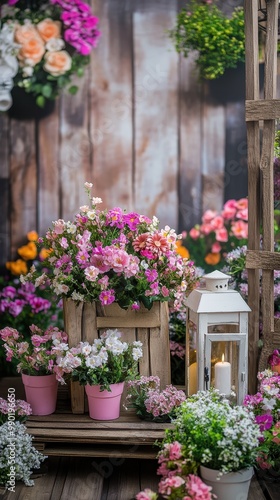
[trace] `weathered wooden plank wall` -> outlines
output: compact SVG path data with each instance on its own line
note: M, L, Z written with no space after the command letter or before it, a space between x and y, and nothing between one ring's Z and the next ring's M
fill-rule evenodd
M6 113L0 116L0 266L9 258L15 258L18 246L24 242L26 233L34 228L42 235L57 217L71 219L80 205L86 203L83 185L85 181L93 181L95 195L104 199L103 207L120 206L159 217L162 225L169 225L180 231L199 221L202 211L207 208L220 209L224 201L225 188L227 198L247 195L246 138L243 100L236 103L218 103L211 95L208 84L199 82L193 55L186 59L178 57L166 31L174 26L177 13L186 3L182 0L91 0L94 12L100 19L101 39L91 58L91 63L83 79L78 79L79 91L74 97L65 93L57 100L55 111L48 117L38 122L10 119ZM241 2L223 2L223 8L229 10ZM231 162L237 159L240 169L230 169Z

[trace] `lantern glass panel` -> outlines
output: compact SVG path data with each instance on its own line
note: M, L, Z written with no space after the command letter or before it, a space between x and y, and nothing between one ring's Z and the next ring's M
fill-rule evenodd
M189 343L186 354L188 356L187 360L188 378L187 376L188 384L188 395L195 394L198 390L198 380L197 373L198 375L197 356L197 329L195 324L191 321L188 322L189 339Z

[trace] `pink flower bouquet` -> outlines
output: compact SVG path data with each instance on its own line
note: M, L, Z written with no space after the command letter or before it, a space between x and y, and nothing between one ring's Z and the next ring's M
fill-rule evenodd
M174 230L167 226L163 229L158 229L159 221L154 216L153 220L134 212L127 213L118 207L102 211L97 209L97 205L103 201L99 198L92 198L90 192L92 183L84 183L91 204L82 206L71 223L60 219L55 221L41 242L50 252L44 263L51 271L47 274L38 274L33 267L30 273L22 277L22 281L31 280L39 287L42 283L49 284L51 288L59 297L88 302L100 301L102 305L117 303L123 308L139 309L141 303L149 310L155 301L174 301L174 308L180 308L184 302L187 292L193 288L197 280L194 264L176 253L177 236Z
M137 380L128 382L128 390L126 403L128 407L136 408L136 413L140 418L157 422L170 422L175 413L175 411L186 398L184 391L178 390L172 385L168 385L164 390L160 391L160 378L155 376L146 377L142 376Z
M15 417L15 421L24 422L28 416L32 414L32 410L30 404L23 400L18 399L16 400L12 391L8 396L8 401L0 397L0 425L2 425L8 421L8 415L11 414Z
M58 346L65 346L68 338L66 333L60 330L56 327L51 326L44 332L33 324L30 328L32 334L29 341L26 341L23 335L13 328L9 327L0 330L0 338L4 343L4 347L6 354L6 360L10 362L13 358L17 363L17 372L29 375L47 375L55 373L57 353ZM63 383L64 381L60 376L59 380Z
M157 500L161 499L178 500L210 500L216 497L211 492L212 488L206 485L198 476L187 472L188 468L187 464L189 461L184 458L182 452L182 445L176 441L172 443L165 444L159 455L159 467L157 473L162 476L158 486L158 491L160 495L147 488L136 495L136 500Z

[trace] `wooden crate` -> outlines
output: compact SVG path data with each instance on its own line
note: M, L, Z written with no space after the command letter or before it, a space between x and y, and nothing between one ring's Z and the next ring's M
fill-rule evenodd
M112 304L104 307L97 303L77 303L70 299L66 299L63 304L65 329L69 338L69 346L71 347L82 341L87 341L91 343L97 338L99 338L101 333L110 328L117 329L122 332L122 340L131 342L137 340L143 342L143 357L139 363L139 369L140 375L146 376L155 375L159 376L162 388L171 383L170 353L169 340L169 314L167 302L155 302L150 311L142 306L138 311L132 310L125 310L121 308L116 304ZM71 382L71 405L73 414L84 414L86 407L84 388L80 386L78 382ZM125 392L124 390L123 400L125 397Z

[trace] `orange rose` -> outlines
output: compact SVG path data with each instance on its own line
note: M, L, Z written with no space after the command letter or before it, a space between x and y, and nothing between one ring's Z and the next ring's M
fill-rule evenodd
M37 255L37 250L36 246L34 242L29 242L28 244L21 247L18 250L19 255L25 260L34 260Z
M28 241L37 241L38 239L38 233L35 231L31 231L27 233L27 237Z
M33 63L34 65L40 62L45 52L44 44L43 43L40 38L38 38L34 37L29 39L22 45L20 50L18 54L18 58L22 61L26 61L27 59Z
M6 264L6 268L14 275L16 275L27 274L28 270L26 262L20 259L16 260L18 261L7 262Z
M209 265L215 265L219 263L221 258L221 257L220 253L208 253L205 258L205 262Z
M46 42L52 38L60 38L61 26L61 25L60 21L54 21L51 19L47 18L37 24L37 29L42 39Z
M72 64L72 60L68 53L66 51L62 50L63 51L51 52L47 52L45 56L45 60L44 69L52 75L54 76L58 76L63 74L69 70L70 70Z
M190 255L190 254L187 248L182 245L182 241L180 240L179 239L176 243L176 253L180 255L182 258L186 258L189 259Z
M39 256L41 260L45 260L53 251L52 249L42 248L39 254Z
M21 45L25 44L27 42L32 38L36 38L42 42L42 40L39 35L38 31L36 30L35 26L30 23L27 23L23 25L18 25L15 29L14 40Z

